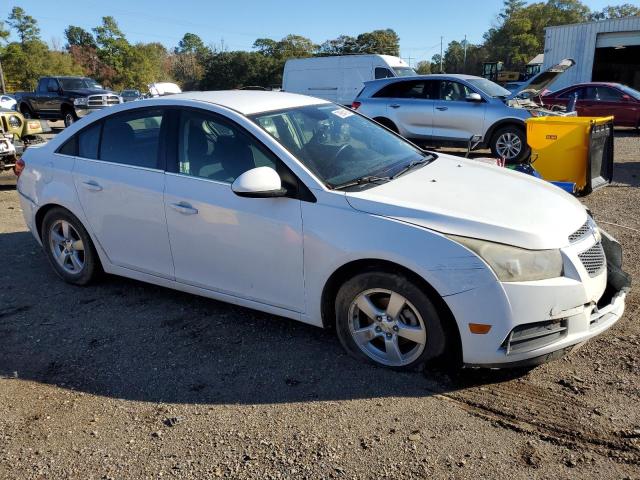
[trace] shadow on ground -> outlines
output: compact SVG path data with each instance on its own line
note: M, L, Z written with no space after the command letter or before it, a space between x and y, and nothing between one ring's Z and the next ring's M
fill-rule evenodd
M523 372L460 372L430 371L425 374L395 372L363 364L346 355L332 332L251 310L118 277L106 276L98 284L87 287L75 287L65 284L55 276L39 247L28 232L0 234L0 251L5 252L0 282L4 287L0 295L0 375L39 382L105 396L152 402L223 403L253 404L402 396L426 396L482 383L502 381Z

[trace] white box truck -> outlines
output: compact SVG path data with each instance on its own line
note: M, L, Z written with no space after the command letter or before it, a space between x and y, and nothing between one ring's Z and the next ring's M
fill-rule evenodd
M370 54L372 55L353 55L318 57L298 59L289 59L285 64L283 76L283 91L313 96L349 106L363 87L365 81L391 77L416 75L415 71L403 60L395 56Z

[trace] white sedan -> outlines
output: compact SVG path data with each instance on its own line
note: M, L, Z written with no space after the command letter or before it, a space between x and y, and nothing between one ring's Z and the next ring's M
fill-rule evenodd
M464 159L424 151L358 113L316 98L277 92L226 91L185 93L169 97L118 105L82 119L44 145L30 147L24 155L18 189L26 223L45 252L55 272L68 283L85 285L103 271L276 314L318 326L335 328L342 344L354 356L386 366L413 370L442 355L468 366L501 366L535 364L556 357L612 326L622 316L628 281L620 266L620 244L598 228L582 204L561 190L533 177Z

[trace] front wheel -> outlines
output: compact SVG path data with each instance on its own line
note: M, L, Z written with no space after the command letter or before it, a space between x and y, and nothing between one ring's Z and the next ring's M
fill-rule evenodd
M356 276L345 282L340 289L336 298L336 327L339 339L346 350L357 358L383 366L404 370L416 370L421 368L429 361L441 356L445 349L446 339L440 315L434 305L422 289L410 280L399 274L383 272L367 272Z
M530 150L526 142L526 135L523 128L516 126L507 126L497 130L492 137L490 147L494 156L505 159L507 163L513 164L518 163L522 163L529 154Z
M42 241L46 256L57 274L66 282L77 285L85 285L91 282L99 273L101 268L96 250L87 232L80 221L72 214L63 208L55 208L46 213L42 226Z
M74 112L70 110L66 110L64 113L63 118L65 127L69 127L70 126L76 121L77 121L77 117L75 113Z

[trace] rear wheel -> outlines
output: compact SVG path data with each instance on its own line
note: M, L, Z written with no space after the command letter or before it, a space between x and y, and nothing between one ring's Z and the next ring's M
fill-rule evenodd
M85 285L91 282L100 272L100 264L96 250L87 232L81 223L73 214L62 208L55 208L46 213L42 226L42 241L46 256L57 274L66 282L77 285Z
M510 125L498 129L493 135L490 146L493 155L499 158L504 158L509 163L521 163L528 155L530 151L526 141L526 135L524 129L515 125Z
M422 368L427 362L440 356L445 350L446 339L440 316L428 296L412 281L399 274L383 272L368 272L356 276L345 282L338 292L336 300L336 316L338 337L347 351L357 358L380 365L405 370L414 370Z

